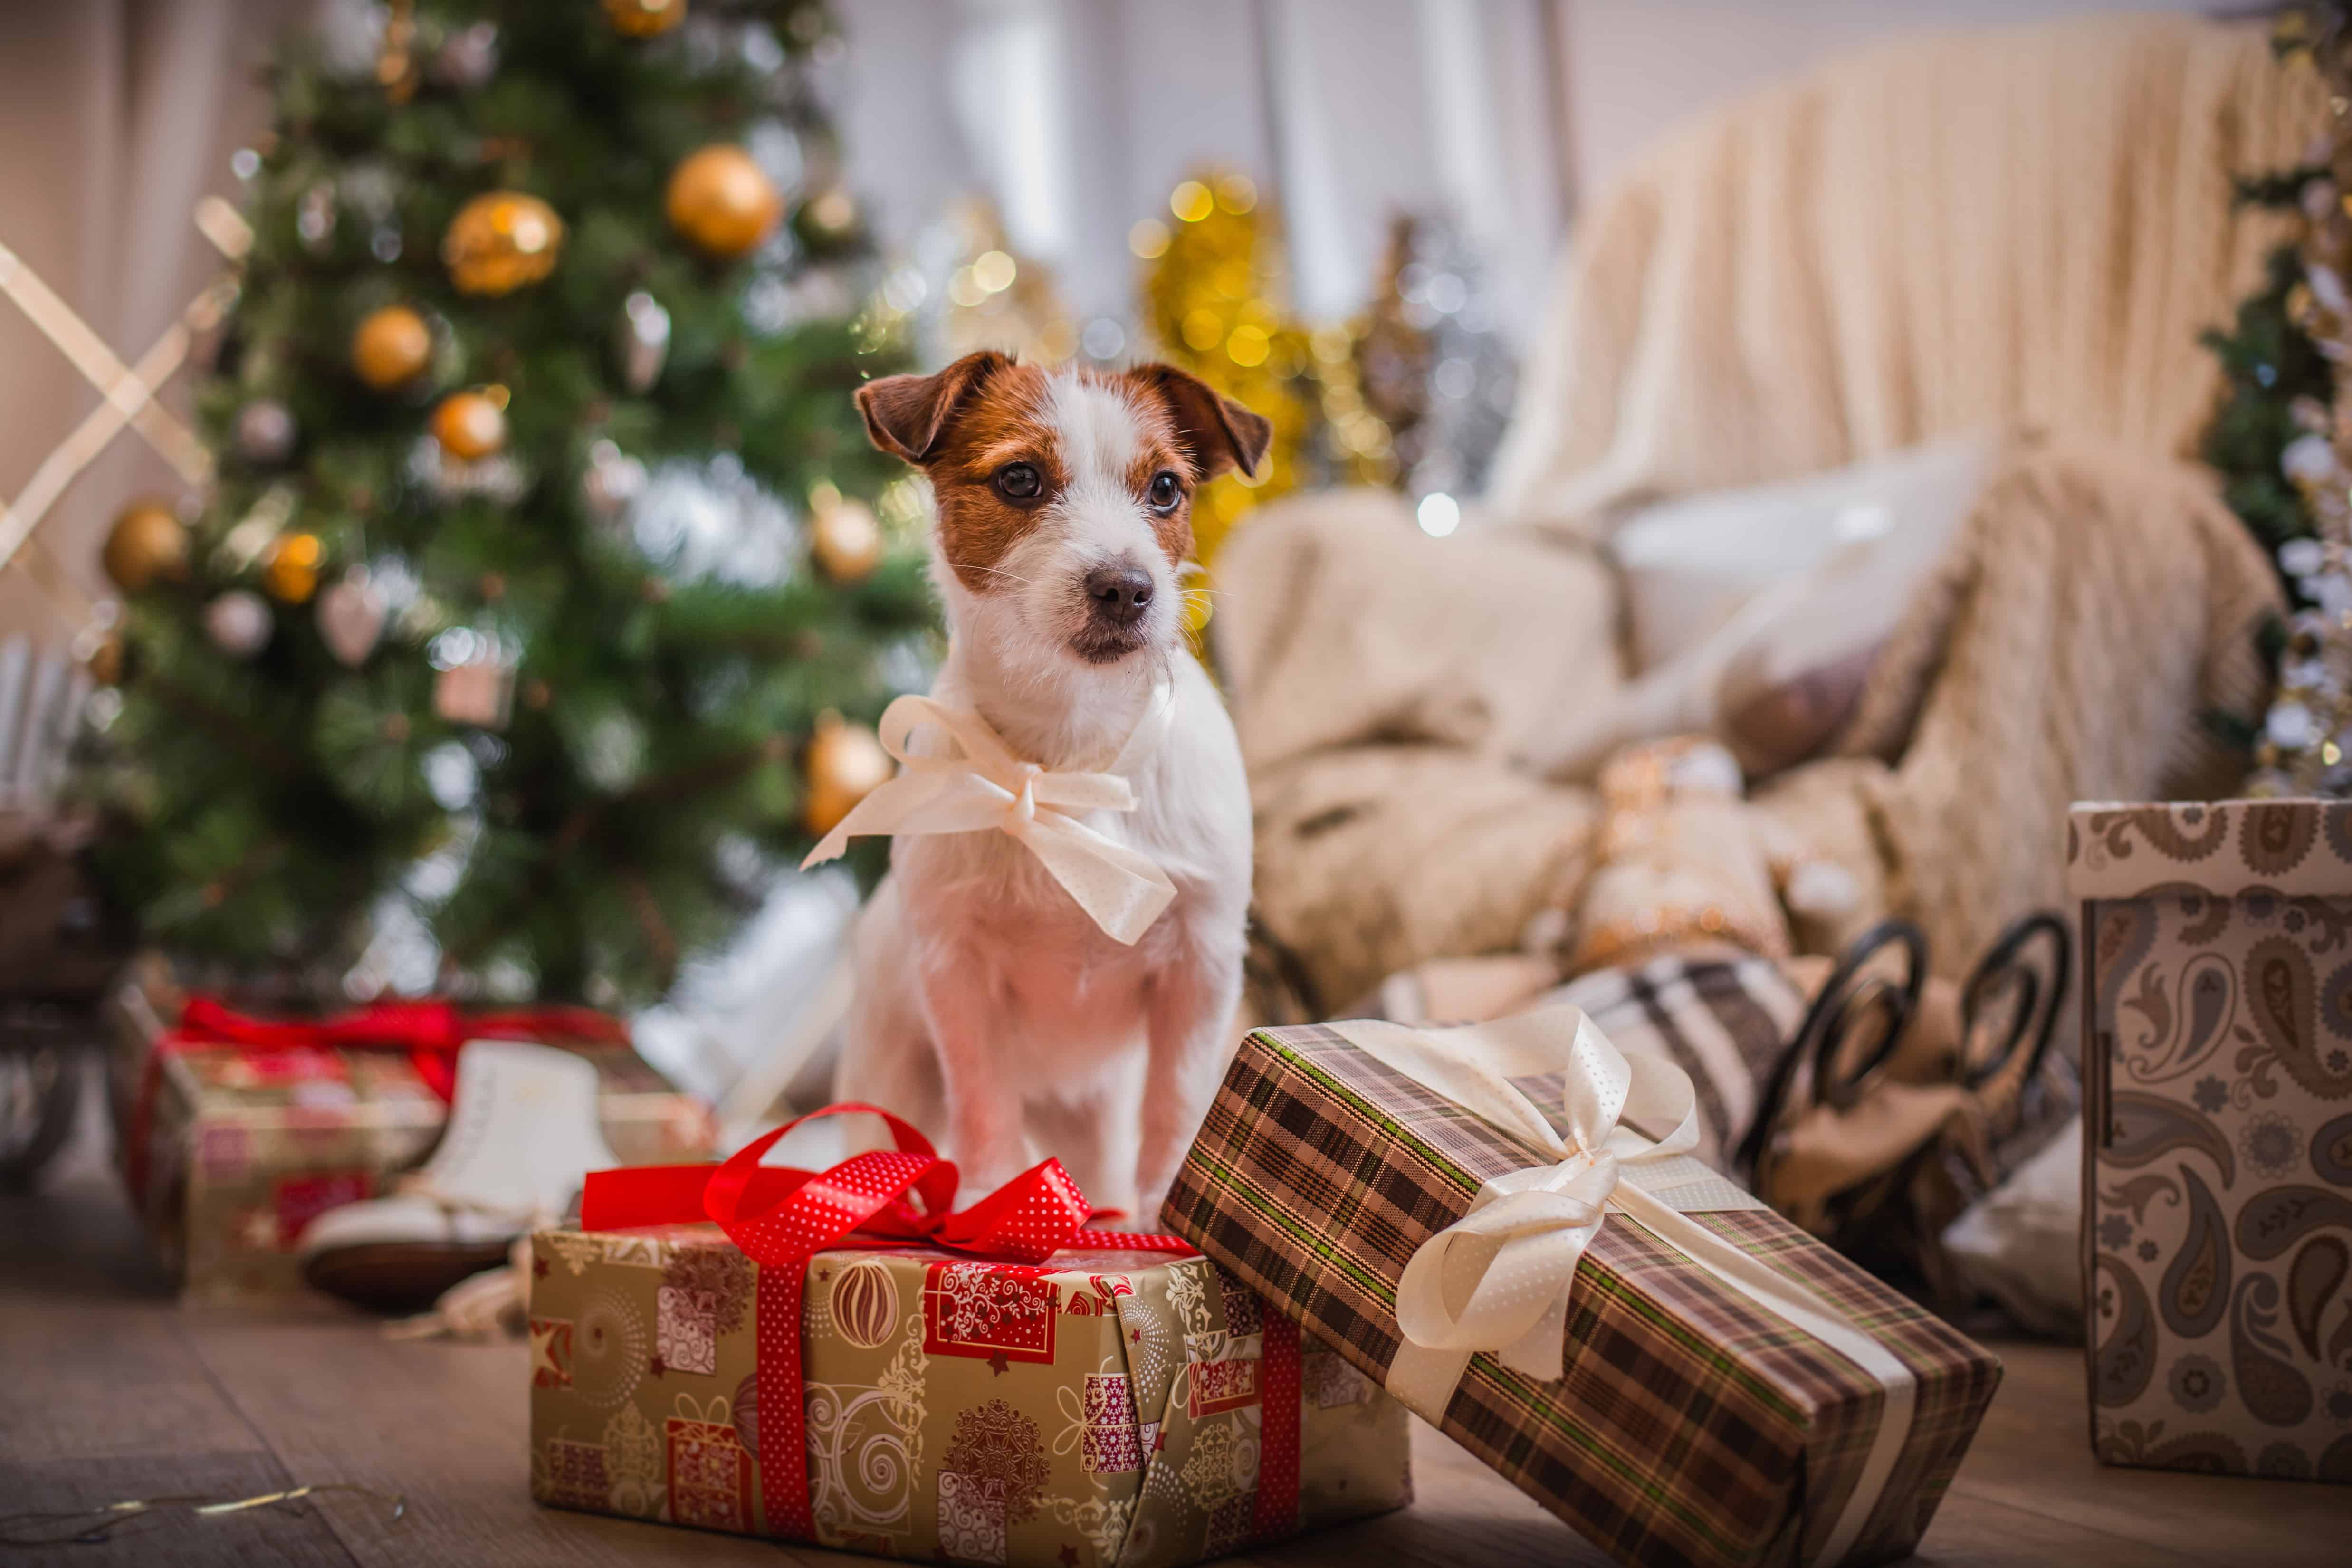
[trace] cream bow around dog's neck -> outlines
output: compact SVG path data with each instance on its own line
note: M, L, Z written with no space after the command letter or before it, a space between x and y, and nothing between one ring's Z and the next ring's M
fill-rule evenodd
M1058 772L1019 758L981 714L916 695L900 696L885 710L877 731L881 744L902 766L897 776L871 791L806 857L803 869L842 855L851 837L922 835L1000 830L1024 846L1106 933L1124 945L1135 942L1175 898L1174 884L1152 859L1083 825L1072 815L1094 811L1131 812L1139 803L1126 773L1156 750L1173 710L1171 689L1164 681L1155 687L1137 726L1107 772ZM961 753L942 757L912 754L908 745L916 728L935 723Z

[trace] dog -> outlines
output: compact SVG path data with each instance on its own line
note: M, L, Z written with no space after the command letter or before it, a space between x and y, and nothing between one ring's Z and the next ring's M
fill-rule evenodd
M861 913L855 937L855 995L835 1080L836 1096L891 1109L932 1136L961 1169L966 1195L992 1189L1046 1154L1059 1156L1094 1204L1153 1219L1214 1091L1240 992L1252 870L1252 812L1237 738L1217 691L1184 642L1181 574L1192 550L1191 509L1202 485L1230 468L1255 475L1272 435L1268 421L1171 366L1046 369L982 351L929 375L896 375L866 384L856 397L872 441L927 474L936 500L931 566L950 636L932 699L981 715L1018 757L1047 770L1124 772L1137 808L1080 815L1083 825L1155 862L1174 888L1174 899L1131 945L1110 937L1020 841L1002 831L966 831L895 837L889 872ZM1121 754L1154 704L1151 745L1137 757Z

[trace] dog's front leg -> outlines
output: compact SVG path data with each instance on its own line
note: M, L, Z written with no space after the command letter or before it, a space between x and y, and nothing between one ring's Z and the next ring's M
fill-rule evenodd
M1148 1065L1142 1109L1137 1179L1139 1200L1138 1225L1151 1227L1212 1099L1242 985L1242 954L1237 943L1228 952L1190 946L1181 959L1160 967L1152 977L1147 998Z
M991 1191L1021 1171L1024 1163L1021 1103L1008 1086L989 1034L989 1021L997 1015L999 999L992 994L987 967L974 952L950 950L925 965L921 986L922 1009L939 1058L949 1122L949 1156L958 1163L965 1188Z

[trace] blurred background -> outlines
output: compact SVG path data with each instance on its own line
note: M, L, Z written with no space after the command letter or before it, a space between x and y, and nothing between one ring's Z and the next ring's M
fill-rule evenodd
M1917 922L1950 977L2062 892L2057 831L2068 801L2352 788L2352 664L2336 375L2346 321L2336 12L2033 0L607 0L541 7L443 0L99 0L0 11L0 995L86 997L134 950L170 982L305 1009L393 997L585 1004L631 1014L645 1055L740 1131L824 1092L845 931L885 852L803 876L799 856L889 769L869 727L940 656L920 483L867 449L849 401L859 381L989 347L1096 364L1164 356L1273 418L1268 472L1202 491L1189 620L1236 714L1259 815L1250 1020L1330 1016L1433 963L1494 962L1475 1005L1712 943L1776 963L1835 955L1890 917Z

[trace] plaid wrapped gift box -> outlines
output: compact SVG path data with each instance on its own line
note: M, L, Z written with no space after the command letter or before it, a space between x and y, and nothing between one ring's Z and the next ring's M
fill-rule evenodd
M1998 1384L2000 1364L1988 1352L1766 1210L1742 1207L1683 1215L1785 1279L1798 1280L1910 1376L1908 1426L1880 1446L1881 1415L1903 1403L1856 1361L1773 1313L1623 1214L1612 1212L1580 1256L1565 1301L1565 1376L1546 1383L1477 1353L1433 1416L1443 1430L1591 1540L1626 1563L1725 1565L1819 1561L1840 1532L1839 1561L1869 1563L1907 1554L1922 1535ZM1399 1388L1398 1281L1423 1244L1471 1212L1485 1183L1557 1160L1360 1048L1338 1025L1258 1030L1240 1048L1163 1211L1164 1222L1381 1384ZM1556 1078L1509 1080L1558 1131L1564 1114ZM1877 1485L1876 1501L1855 1521L1843 1515L1866 1481Z

